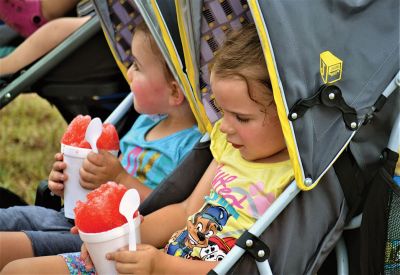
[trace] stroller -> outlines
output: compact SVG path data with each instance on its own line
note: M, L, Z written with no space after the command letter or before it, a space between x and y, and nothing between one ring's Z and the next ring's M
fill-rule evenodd
M274 95L294 170L296 179L267 211L264 216L239 240L237 244L210 274L236 273L241 274L257 273L257 265L260 273L267 274L272 270L274 274L312 274L317 272L342 235L345 225L362 211L363 204L371 181L386 154L380 155L388 143L391 130L400 123L395 121L398 114L399 93L391 93L399 88L398 26L388 23L385 18L397 17L398 2L382 3L350 3L342 0L335 3L313 2L308 5L291 1L134 1L143 18L153 30L161 48L165 48L165 58L169 59L184 86L189 85L192 95L189 99L193 100L201 119L210 118L204 125L208 132L212 123L220 116L207 82L208 77L207 64L223 39L226 30L254 21L259 32L272 82ZM152 204L150 212L169 203L180 201L185 198L162 198L166 191L162 184L141 207L142 213L146 213L148 204ZM171 10L175 8L180 37L176 37L176 30L170 22ZM383 271L383 257L376 257L381 266L368 266L363 272ZM391 149L397 151L399 140L395 132ZM355 266L351 273L356 273L365 262L362 258ZM370 19L373 14L385 15L372 24ZM345 275L348 269L339 262L339 272ZM365 44L366 32L373 42ZM385 27L385 35L378 30ZM356 68L363 68L362 74ZM398 159L395 152L393 159Z
M117 58L123 60L124 47L120 45L112 26L118 13L131 31L140 20L145 20L164 55L175 77L183 88L205 136L173 174L157 187L140 207L141 213L145 215L171 203L182 201L189 195L211 159L208 147L207 135L212 125L220 116L208 84L207 64L223 39L227 29L240 27L248 22L255 22L264 51L273 87L274 96L295 172L295 180L256 223L239 240L235 246L210 274L235 273L239 274L268 273L283 274L313 274L317 272L340 238L347 223L355 216L361 212L368 184L380 165L379 156L389 141L389 133L400 121L394 122L398 113L399 95L392 92L398 88L399 78L397 26L386 22L385 18L396 17L397 1L391 1L391 8L385 3L351 3L344 1L335 3L315 2L307 4L290 1L271 1L215 0L193 1L153 1L94 2L112 49ZM372 14L386 14L377 22L369 23ZM363 40L366 34L376 36L367 46ZM113 122L119 119L119 112L114 112L108 121ZM398 135L391 146L392 151L398 149ZM372 57L366 53L378 48L380 53ZM367 271L373 273L381 267L373 266ZM130 102L127 97L126 104L118 108L126 109ZM341 274L346 274L346 267L340 267ZM123 30L124 26L117 24L116 29ZM378 30L385 26L385 35ZM345 20L350 14L355 20ZM357 68L365 70L362 75ZM396 154L389 159L398 159ZM376 259L383 264L383 259ZM370 26L364 29L359 26Z

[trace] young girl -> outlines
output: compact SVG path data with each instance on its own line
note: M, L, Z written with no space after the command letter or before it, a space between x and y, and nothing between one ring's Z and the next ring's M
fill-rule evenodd
M214 158L190 197L183 202L165 207L145 217L141 227L142 244L138 245L136 252L124 250L108 254L107 258L116 262L117 272L125 274L200 274L204 274L217 265L217 261L223 259L243 232L252 226L255 221L259 218L293 178L293 174L271 89L264 57L254 25L249 25L230 36L216 56L211 69L211 86L217 102L225 115L215 124L211 137L211 148ZM39 273L50 269L55 273L65 273L84 272L83 267L78 271L66 263L62 257L56 257L29 259L11 264L5 268L10 272L27 271ZM87 252L84 248L81 257L90 263ZM157 249L164 246L164 252Z
M136 120L132 128L121 140L121 148L122 156L121 161L106 151L100 150L99 154L90 153L84 163L80 172L81 178L81 184L84 188L93 189L108 181L113 181L124 184L127 188L137 188L142 201L168 175L174 170L200 139L201 134L198 130L194 116L182 91L170 72L164 59L149 31L144 23L137 25L132 43L132 52L135 60L128 73L131 89L134 94L134 107L137 112L142 114ZM79 251L82 243L78 235L70 234L69 230L73 225L64 217L64 213L40 207L28 206L10 208L0 210L0 231L17 231L15 232L0 232L0 249L8 253L0 253L0 269L7 263L16 259L36 256L53 255L66 252ZM66 167L62 154L58 153L49 178L49 187L51 191L59 196L63 195L64 182L69 176L62 172ZM156 119L148 115L164 114Z
M129 188L135 188L139 192L142 202L150 193L167 175L171 173L199 139L201 135L196 126L196 121L188 103L178 84L173 77L157 45L145 23L141 23L136 27L132 42L132 53L134 57L134 61L128 72L128 78L134 98L134 109L141 114L131 129L121 140L121 161L106 151L101 151L97 154L90 152L80 172L82 188L93 189L108 181L113 181L123 184ZM57 155L57 160L49 176L49 187L53 193L62 195L63 183L66 175L62 173L66 163L58 162L63 156ZM161 114L163 115L156 118L148 116Z

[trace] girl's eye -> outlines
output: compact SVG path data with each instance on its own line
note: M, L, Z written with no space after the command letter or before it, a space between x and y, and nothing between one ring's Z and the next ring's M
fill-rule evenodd
M241 123L246 123L250 120L247 118L243 118L238 115L236 115L236 119Z

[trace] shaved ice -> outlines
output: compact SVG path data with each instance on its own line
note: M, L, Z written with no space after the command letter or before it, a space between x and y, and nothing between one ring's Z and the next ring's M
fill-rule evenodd
M85 133L88 126L92 118L88 115L78 115L72 120L62 138L60 143L67 145L82 148L86 148L91 149L90 145L85 139ZM107 150L119 150L119 139L118 134L115 128L112 124L106 123L103 126L102 133L100 137L97 142L98 149Z
M113 124L108 123L104 123L103 126L102 133L100 137L97 142L98 149L99 148L105 150L119 150L119 139L118 134ZM89 147L90 149L90 144Z
M72 146L76 147L85 148L91 148L88 142L87 144L83 143L83 141L87 141L85 139L85 133L88 126L92 118L88 115L82 116L84 115L79 115L73 119L69 125L61 140L61 143Z
M88 193L86 202L78 201L74 210L75 214L75 223L79 230L86 233L97 233L107 231L127 223L127 221L125 217L119 213L119 205L122 198L127 189L124 185L118 184L114 182L108 182L103 184L98 188ZM134 217L138 216L138 211L135 212Z

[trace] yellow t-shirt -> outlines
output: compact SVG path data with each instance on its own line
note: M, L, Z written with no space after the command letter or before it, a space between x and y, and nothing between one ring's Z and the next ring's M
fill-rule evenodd
M295 177L289 160L276 163L255 163L246 161L241 157L240 152L227 142L226 137L219 129L220 122L216 122L211 135L211 150L214 158L218 163L218 168L212 183L212 188L209 195L205 197L205 203L199 212L189 218L185 229L177 232L173 235L165 249L168 254L187 258L214 261L221 260L232 247L243 232L252 226L291 181Z

